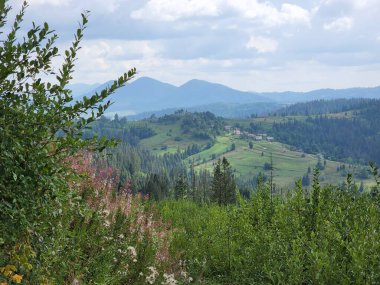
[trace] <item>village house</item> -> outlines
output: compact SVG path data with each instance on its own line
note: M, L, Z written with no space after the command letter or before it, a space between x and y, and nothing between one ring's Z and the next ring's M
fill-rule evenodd
M241 135L241 131L240 128L235 128L234 130L234 134L237 135Z

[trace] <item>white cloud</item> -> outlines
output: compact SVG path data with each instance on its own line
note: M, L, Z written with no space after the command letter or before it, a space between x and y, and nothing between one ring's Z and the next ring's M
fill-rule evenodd
M95 82L103 82L115 78L134 66L141 68L137 64L144 62L148 63L153 62L159 57L161 46L157 43L153 41L132 41L120 40L98 39L94 40L84 41L78 55L78 60L76 64L76 69L74 78L80 78L80 81L88 83ZM67 49L68 43L60 48L61 53L66 46Z
M27 2L31 5L44 5L61 6L68 6L71 2L73 0L30 0Z
M352 18L348 17L341 17L329 23L324 24L324 26L323 26L325 30L332 31L341 32L351 30L351 29L353 26L354 22Z
M102 0L82 0L78 1L72 0L28 0L28 4L33 8L37 6L43 6L63 7L72 9L87 10L99 12L104 13L113 13L117 11L121 7L123 7L123 5L127 5L130 0L110 0L106 1ZM14 3L18 0L13 0ZM42 7L38 7L39 10Z
M354 8L359 9L365 9L369 7L375 6L379 7L380 5L379 1L377 0L351 0L352 4L353 4Z
M142 9L136 10L131 13L131 17L135 19L155 20L168 21L174 21L178 19L183 18L198 16L216 16L219 14L218 5L220 1L218 0L209 1L199 0L150 0Z
M380 7L380 3L379 0L320 0L319 4L316 6L319 8L323 6L327 7L338 6L347 5L354 9L359 9L357 10L363 9L367 9L373 7Z
M82 47L79 53L79 57L80 61L91 61L108 62L112 61L125 60L129 58L133 59L144 58L151 58L159 56L159 53L162 48L159 44L153 41L143 40L139 41L117 40L101 39L86 41L82 42Z
M244 0L240 1L228 0L229 4L240 12L244 16L248 18L258 19L262 19L266 25L270 26L274 26L286 24L297 24L295 23L310 25L311 17L309 11L299 6L287 3L282 4L281 9L278 9L273 5L268 2L260 2L256 0Z
M261 2L257 0L206 0L149 0L147 4L140 9L136 10L131 13L131 17L135 19L140 19L158 21L174 21L183 18L202 16L209 16L213 17L228 14L233 10L237 12L242 16L246 18L257 19L261 19L266 25L271 26L299 23L310 25L310 15L309 11L299 6L293 4L285 3L281 5L281 9L277 8L269 2Z
M260 53L265 53L274 52L276 51L278 47L278 43L276 40L269 38L258 36L255 36L251 37L246 46L248 49L253 48L257 50L259 54Z
M193 78L198 78L227 84L239 89L264 90L296 90L332 87L379 85L380 55L377 49L380 45L379 26L380 0L188 0L46 0L30 0L30 7L27 11L25 25L29 26L31 21L46 21L60 36L58 43L68 43L83 10L91 10L89 24L73 77L76 82L103 82L116 77L135 65L141 76L151 76L159 80L182 83ZM15 8L10 16L12 20L22 1L9 0ZM373 68L363 72L362 68ZM316 63L308 62L312 58Z

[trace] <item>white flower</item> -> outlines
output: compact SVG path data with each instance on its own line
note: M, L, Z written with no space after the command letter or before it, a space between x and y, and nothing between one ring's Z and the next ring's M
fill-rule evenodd
M110 211L106 209L105 208L102 212L102 213L104 217L108 217L110 213Z
M135 259L137 257L137 253L135 248L131 246L128 246L127 250L130 256Z
M165 280L160 284L167 285L175 285L179 282L176 280L175 281L174 274L166 274L165 272L164 276Z
M150 276L149 274L146 278L146 282L150 284L154 284L156 279L157 278L159 274L157 270L156 271L155 267L151 266L147 268L150 270Z
M110 226L110 222L107 220L105 220L103 224L104 227L108 228Z

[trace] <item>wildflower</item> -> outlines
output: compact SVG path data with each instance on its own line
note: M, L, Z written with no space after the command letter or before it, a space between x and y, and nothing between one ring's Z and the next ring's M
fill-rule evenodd
M5 267L1 267L0 270L1 273L7 277L10 277L13 272L16 271L16 267L13 265L6 265Z
M180 274L180 275L186 284L187 283L191 283L193 280L194 279L190 276L187 275L189 274L185 271L181 271Z
M150 284L154 284L156 279L157 278L159 274L157 270L156 271L155 267L152 266L147 268L150 270L150 276L149 274L146 278L146 282Z
M17 283L18 284L20 284L22 280L22 276L17 274L16 274L12 276L11 279L13 281Z
M175 281L174 274L166 274L165 272L164 276L165 280L160 284L167 285L175 285L179 282L176 280Z
M110 226L110 222L107 220L105 220L103 224L104 227L108 228Z
M137 257L137 253L135 248L131 246L128 246L127 250L130 256L135 259Z
M108 217L110 213L110 211L106 209L105 208L102 212L102 214L106 217Z
M122 234L120 234L119 237L120 239L124 239L124 235Z

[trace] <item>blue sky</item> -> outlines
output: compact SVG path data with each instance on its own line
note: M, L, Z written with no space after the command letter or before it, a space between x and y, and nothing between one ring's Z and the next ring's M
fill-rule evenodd
M110 80L131 67L137 67L140 76L148 76L177 85L195 78L221 83L241 90L260 91L303 91L322 88L342 88L358 86L380 86L380 0L290 0L286 1L270 0L130 0L29 0L30 6L27 12L26 23L47 21L60 35L59 46L63 48L69 44L82 10L91 10L90 20L77 64L74 82L94 83ZM20 1L12 0L16 8Z

